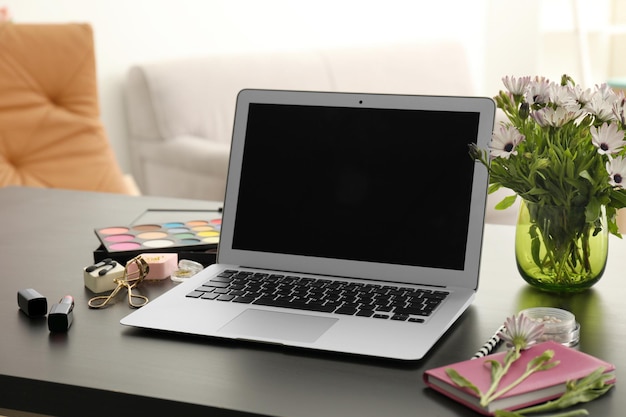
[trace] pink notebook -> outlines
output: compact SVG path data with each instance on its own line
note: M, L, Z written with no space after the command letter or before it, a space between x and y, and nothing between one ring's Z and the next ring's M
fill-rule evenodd
M501 352L477 359L463 361L424 371L424 380L427 385L437 391L485 415L491 415L498 409L514 410L537 404L557 398L564 393L567 381L583 378L598 368L603 367L606 374L616 368L611 364L595 357L551 341L538 344L523 352L521 356L511 367L508 373L502 379L500 387L505 387L519 377L526 369L526 364L549 348L555 352L553 359L559 361L558 365L548 370L537 372L528 377L525 381L504 395L495 400L485 407L480 406L478 396L469 389L458 387L448 376L445 371L448 368L453 368L463 376L472 382L483 392L487 391L491 383L491 377L489 365L484 362L492 358L502 361L506 352Z

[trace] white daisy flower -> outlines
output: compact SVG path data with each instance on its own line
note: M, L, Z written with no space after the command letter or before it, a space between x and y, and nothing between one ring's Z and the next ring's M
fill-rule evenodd
M525 101L531 105L536 104L545 104L549 101L550 97L550 84L549 80L544 77L535 77L535 79L530 82L527 90L525 94Z
M517 78L512 76L505 76L502 80L505 86L510 93L514 95L523 95L530 82L531 78L530 76L521 77Z
M609 175L609 183L615 187L626 188L626 160L621 156L609 160L606 164L606 168Z
M597 87L597 91L600 96L604 100L613 102L616 98L616 94L614 90L606 83L604 83L598 86Z
M558 107L562 107L570 111L577 111L581 108L578 102L577 96L574 90L571 86L562 86L559 84L551 84L549 89L550 93L550 101L554 103Z
M525 137L514 127L501 125L499 130L495 131L493 133L490 145L490 154L492 158L501 157L507 159L512 155L517 155L516 147Z
M559 107L555 109L550 107L545 107L541 109L533 112L532 115L533 119L542 127L551 126L560 127L572 120L575 120L580 114L580 109L576 110L570 110L564 107Z
M618 130L618 127L616 123L604 123L599 127L591 126L590 131L592 138L592 142L598 149L598 153L603 154L616 154L626 143L624 140L624 132Z
M590 100L585 104L584 109L595 116L600 121L610 121L617 120L613 110L613 107L618 97L612 90L610 91L600 86L592 96ZM604 83L603 86L607 86Z
M584 90L583 89L580 85L576 85L573 87L573 91L579 104L583 107L590 101L593 95L593 91L589 88Z
M620 92L618 99L613 105L613 111L614 115L619 122L624 126L626 125L626 99L623 92Z
M505 329L497 334L509 347L514 347L519 350L523 350L528 348L537 342L544 332L544 324L534 321L522 313L507 318L504 324Z

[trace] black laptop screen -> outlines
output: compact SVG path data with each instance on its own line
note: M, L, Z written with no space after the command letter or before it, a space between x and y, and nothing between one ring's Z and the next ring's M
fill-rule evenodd
M468 154L468 144L477 142L479 113L459 112L261 104L251 104L249 111L232 248L286 254L462 270L465 262L472 181L475 164Z

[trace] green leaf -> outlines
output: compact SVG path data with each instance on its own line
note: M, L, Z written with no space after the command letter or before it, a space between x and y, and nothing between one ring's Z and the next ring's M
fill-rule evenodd
M478 387L477 387L470 381L466 378L459 374L455 369L451 368L446 368L445 372L456 385L463 388L467 388L471 390L475 393L481 398L482 394Z
M489 185L488 190L488 194L491 194L495 192L501 188L501 184L497 183L493 183Z
M604 368L600 367L585 377L576 381L568 381L566 384L566 391L562 396L555 400L521 409L515 411L519 414L524 415L535 413L542 413L555 410L565 409L579 403L589 402L603 395L613 387L613 383L608 381L614 380L613 374L604 374ZM585 409L566 412L558 415L560 416L587 415Z
M614 190L611 194L611 205L617 209L626 207L626 190L624 189L620 189L618 190Z
M594 184L594 180L593 179L590 175L586 169L579 174L580 176L581 177L587 180L592 184Z
M622 236L619 230L617 223L614 221L609 221L608 224L608 229L610 233L620 238L622 238Z
M537 369L538 371L542 371L550 369L556 366L561 362L557 361L551 361L553 362L548 362L543 364L539 367Z
M517 194L513 194L515 195L505 197L504 199L497 204L496 203L495 209L499 210L503 210L513 205L517 198Z
M523 415L513 411L501 410L496 410L494 414L495 417L523 417Z
M588 204L585 211L586 220L589 224L590 223L594 222L600 215L601 211L601 206L600 202L596 199L591 199Z
M554 351L550 349L547 349L540 355L532 359L529 363L529 365L535 366L537 364L543 362L548 361L554 357Z
M604 374L604 368L600 367L587 376L577 381L568 381L567 386L567 390L556 402L560 408L566 408L579 403L589 402L603 395L613 387L613 383L606 383L615 377L611 374Z
M536 225L532 225L530 228L529 233L531 237L531 255L535 264L537 265L541 265L540 253L541 245L541 240L538 234Z
M533 370L539 371L546 370L558 365L561 362L557 360L550 362L554 356L554 351L549 349L543 352L542 354L535 357L527 363L527 368L526 366L527 371Z
M492 381L496 380L500 378L503 370L502 364L498 361L494 360L486 360L485 363L489 363L490 365L491 377Z
M536 187L532 187L528 192L529 195L537 196L548 195L549 193L547 190Z

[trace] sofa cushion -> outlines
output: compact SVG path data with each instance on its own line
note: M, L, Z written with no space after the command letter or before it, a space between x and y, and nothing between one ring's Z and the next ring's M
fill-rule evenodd
M130 193L99 118L99 113L92 28L86 24L23 24L1 23L0 28L0 131L0 186L18 185L61 188L122 193Z
M465 47L457 41L443 39L436 41L417 41L409 43L398 43L320 50L319 52L328 66L328 70L332 74L335 90L351 92L446 95L474 95L476 88L474 84Z
M242 88L289 89L313 89L326 90L332 88L332 81L324 62L313 52L292 53L223 55L166 60L133 67L129 70L127 88L131 92L146 90L142 98L132 94L128 96L132 135L147 139L154 138L156 133L159 138L169 139L186 134L224 143L230 143L236 97ZM143 106L139 100L144 100Z
M227 172L230 149L230 144L208 141L206 139L189 135L182 135L154 146L146 146L143 150L143 156L154 163L189 172L196 172L202 175L225 178Z

